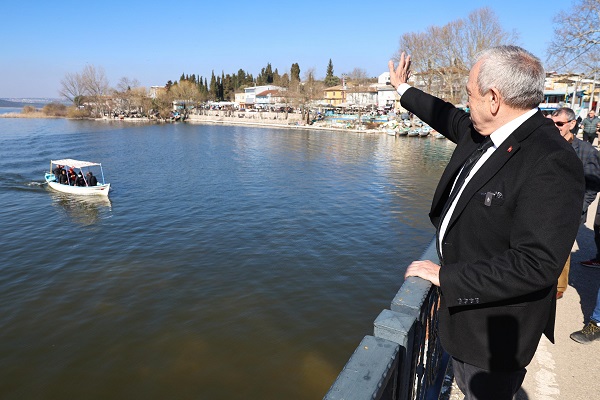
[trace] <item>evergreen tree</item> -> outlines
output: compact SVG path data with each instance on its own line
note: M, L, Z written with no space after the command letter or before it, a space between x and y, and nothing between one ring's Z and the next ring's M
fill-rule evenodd
M339 84L340 80L338 77L334 76L333 64L331 59L330 58L327 68L326 76L324 80L325 85L326 87L330 87L335 86Z
M223 87L223 96L226 101L233 101L235 98L235 90L236 90L235 86L234 77L229 74L228 74L224 76Z
M293 63L291 67L290 76L291 81L294 81L299 82L300 80L300 68L298 63Z
M217 80L214 73L213 69L211 76L211 78L209 90L209 99L214 101L217 100L218 92Z

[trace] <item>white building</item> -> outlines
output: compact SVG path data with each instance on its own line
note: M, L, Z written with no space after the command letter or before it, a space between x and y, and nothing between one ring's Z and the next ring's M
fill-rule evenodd
M243 104L245 104L247 108L254 108L256 101L256 95L266 91L273 90L280 90L283 88L273 85L263 85L261 86L257 86L249 87L244 89L244 94L245 96ZM236 97L236 102L242 104L242 101L238 102Z
M390 83L390 75L389 71L383 73L379 75L377 84L375 84L377 91L377 101L378 107L382 107L391 106L396 109L400 109L401 107L399 101L400 97Z

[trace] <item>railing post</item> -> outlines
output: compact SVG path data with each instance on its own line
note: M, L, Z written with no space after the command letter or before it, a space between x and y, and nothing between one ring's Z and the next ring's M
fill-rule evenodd
M415 332L417 319L412 315L408 315L388 310L383 310L374 322L374 335L377 337L387 339L400 345L400 353L398 370L398 399L402 400L409 399L412 393L412 386L414 381L412 365L413 357L412 350L414 347Z
M429 282L420 278L408 277L392 301L391 310L383 310L374 322L374 337L366 335L325 397L326 400L364 400L368 399L381 400L420 400L438 398L448 358L441 348L437 334L437 314L439 291ZM439 263L434 239L420 259Z
M399 356L399 344L384 339L371 336L365 336L324 398L326 400L356 400L375 399L396 400L396 387Z

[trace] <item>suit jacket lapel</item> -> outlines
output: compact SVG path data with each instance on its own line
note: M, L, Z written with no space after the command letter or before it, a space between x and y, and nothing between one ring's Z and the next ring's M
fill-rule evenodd
M510 158L517 154L520 147L520 142L530 135L533 131L543 123L548 120L538 112L522 124L498 147L487 161L480 168L465 187L452 214L448 227L452 225L460 215L470 200L481 188L484 185L497 174L500 169L507 163Z
M467 159L477 147L478 143L471 142L460 147L460 150L457 146L441 177L433 197L432 204L429 216L433 224L437 227L439 224L439 218L445 203L448 198L454 182L461 168Z
M506 163L512 157L519 151L521 145L510 135L503 143L480 168L471 179L465 187L459 199L449 222L450 227L460 215L468 203L477 192L490 180L494 177L497 173Z

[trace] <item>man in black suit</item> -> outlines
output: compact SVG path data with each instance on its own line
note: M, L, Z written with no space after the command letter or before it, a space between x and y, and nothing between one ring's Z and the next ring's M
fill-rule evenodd
M397 69L389 62L391 83L401 96L401 104L457 145L436 189L429 216L437 231L440 266L430 261L414 261L407 269L405 276L417 276L430 281L440 289L439 332L443 348L452 356L455 378L466 399L511 399L520 386L543 333L553 342L557 279L568 256L577 233L584 190L583 168L573 149L560 135L553 122L540 113L538 106L543 97L545 73L539 59L517 46L498 46L480 53L470 72L467 87L469 114L440 99L427 94L407 84L410 74L410 56L401 55ZM465 181L459 174L468 159L476 159ZM488 141L492 147L482 148Z

